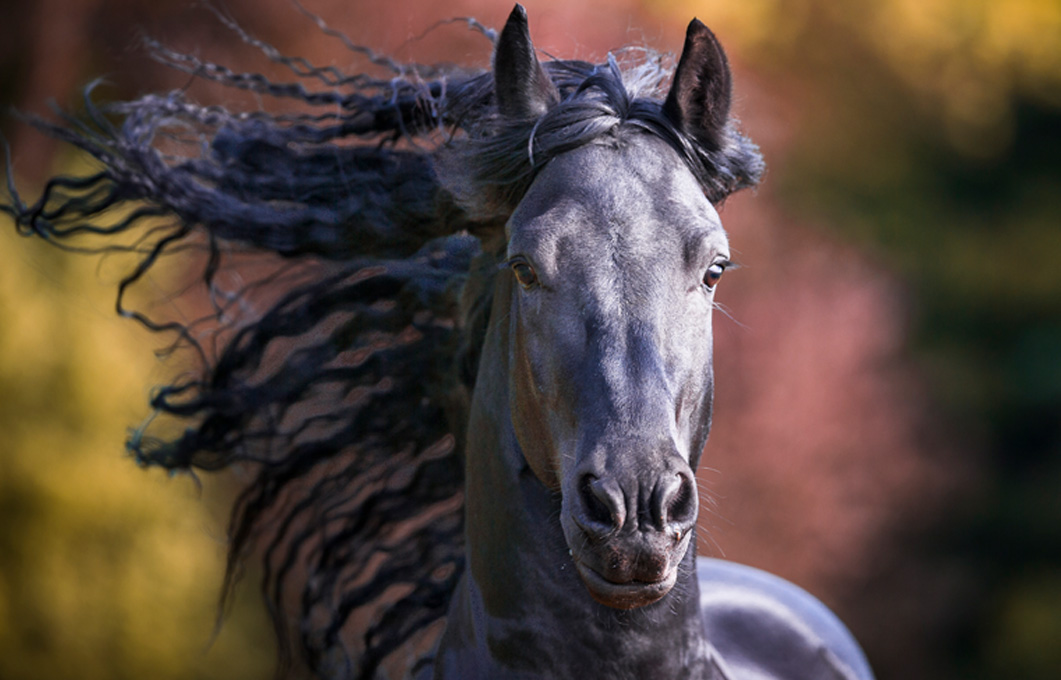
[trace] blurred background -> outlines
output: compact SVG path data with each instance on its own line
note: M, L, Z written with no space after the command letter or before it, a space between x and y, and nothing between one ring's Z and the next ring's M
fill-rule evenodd
M837 611L861 640L881 680L1061 678L1061 3L1057 0L699 0L525 0L536 45L551 55L601 60L609 49L637 43L676 52L693 15L711 26L726 47L735 71L737 114L770 166L762 188L732 197L721 212L741 269L727 276L718 296L728 312L716 319L717 412L700 478L718 508L702 512L701 551L760 566L805 586ZM268 678L274 661L272 637L253 587L245 587L215 640L214 627L232 479L175 477L139 468L123 454L125 431L145 417L147 394L178 370L157 360L152 350L164 343L113 314L113 291L122 267L19 238L7 223L0 225L0 678ZM191 0L7 0L0 5L0 104L48 116L48 100L76 113L83 85L105 75L96 98L117 99L188 86L188 77L157 66L139 48L140 33L240 70L271 72L265 60ZM404 1L305 0L306 6L355 39L400 58L488 65L488 42L457 24L423 33L440 19L469 15L500 28L512 4L479 0ZM285 0L229 0L224 4L245 28L292 55L356 70L361 63ZM28 199L52 173L86 171L85 160L6 115L0 127L13 149L15 178ZM197 84L200 100L246 106L247 98Z

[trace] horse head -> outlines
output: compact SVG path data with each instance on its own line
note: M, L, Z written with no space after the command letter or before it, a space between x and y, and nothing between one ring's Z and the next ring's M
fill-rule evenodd
M506 226L511 293L509 310L510 406L515 434L526 463L541 482L561 496L560 524L580 577L594 600L611 607L629 609L656 602L671 590L690 545L698 511L695 471L709 432L713 385L711 319L715 286L729 262L728 242L715 209L673 141L685 135L708 147L722 145L730 104L730 77L726 58L711 31L694 19L667 100L634 124L621 126L586 145L556 154L541 166ZM516 7L499 39L495 59L495 89L501 116L526 119L565 115L563 97L536 58L522 8ZM580 124L573 113L568 125ZM636 100L629 107L649 106Z

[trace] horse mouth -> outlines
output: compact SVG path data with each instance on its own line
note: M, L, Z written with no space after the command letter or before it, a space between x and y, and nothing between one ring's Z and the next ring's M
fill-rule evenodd
M593 569L576 560L576 568L583 582L593 599L599 603L616 609L632 609L649 605L663 598L675 585L677 578L677 568L672 568L660 580L652 582L633 580L621 583L610 581Z

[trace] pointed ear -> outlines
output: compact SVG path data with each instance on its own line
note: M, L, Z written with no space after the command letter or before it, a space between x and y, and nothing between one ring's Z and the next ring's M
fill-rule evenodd
M731 76L726 56L714 34L699 20L693 19L688 28L683 51L676 69L671 89L663 107L664 114L682 131L714 150L722 147L724 130L728 119L731 102Z
M525 8L517 4L511 13L497 43L494 59L494 81L498 107L502 115L513 118L535 118L545 113L552 106L559 102L559 93L537 59L530 37Z

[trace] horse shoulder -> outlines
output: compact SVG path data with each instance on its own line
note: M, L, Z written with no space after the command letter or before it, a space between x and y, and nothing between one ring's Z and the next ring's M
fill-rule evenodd
M700 557L697 561L701 611L707 638L718 654L730 680L741 680L745 678L787 680L872 680L873 676L862 650L842 622L816 598L794 584L761 570L727 561Z

